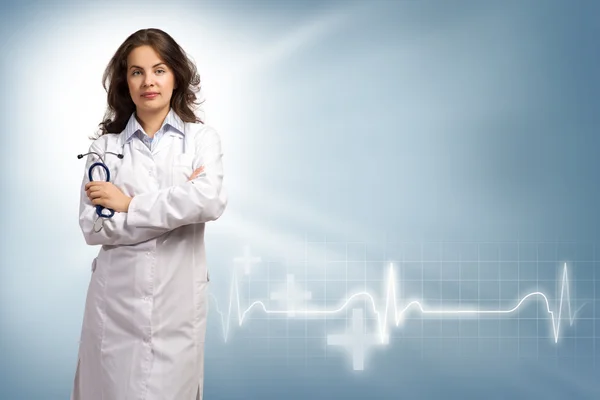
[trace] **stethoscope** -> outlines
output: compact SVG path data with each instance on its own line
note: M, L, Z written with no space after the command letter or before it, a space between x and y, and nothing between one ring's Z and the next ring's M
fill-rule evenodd
M87 152L89 153L76 155L79 160L90 154L94 154L100 158L100 162L96 162L92 164L89 168L88 172L89 182L93 181L93 170L98 167L102 168L105 172L106 178L105 182L110 182L110 171L108 167L105 163L102 157L99 153L93 152ZM107 208L101 205L96 205L96 211L97 217L94 223L94 232L99 232L102 230L104 221L99 218L109 218L113 217L115 212L113 209ZM120 159L124 158L123 154L119 154L108 151L106 151L105 154L112 154L116 156ZM101 224L98 230L96 231L97 223L100 220ZM110 213L106 214L102 211L106 209Z

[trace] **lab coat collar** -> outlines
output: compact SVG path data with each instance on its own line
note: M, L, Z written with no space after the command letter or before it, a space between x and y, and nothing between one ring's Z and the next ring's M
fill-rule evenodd
M121 145L123 146L132 139L135 133L140 130L143 131L143 129L140 124L135 117L135 111L131 115L125 128L122 132L120 136L121 141ZM184 123L183 121L171 107L162 125L161 130L166 124L173 128L182 135L185 135L184 128Z

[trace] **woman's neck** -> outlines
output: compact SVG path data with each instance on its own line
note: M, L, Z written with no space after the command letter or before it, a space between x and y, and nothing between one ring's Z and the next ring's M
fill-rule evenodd
M136 110L136 118L144 130L144 131L149 137L153 138L156 132L159 130L163 123L170 110L170 107L166 107L165 109L155 112L148 112L140 111Z

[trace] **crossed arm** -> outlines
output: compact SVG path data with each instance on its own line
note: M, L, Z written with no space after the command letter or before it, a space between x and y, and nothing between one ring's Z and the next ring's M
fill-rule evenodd
M136 195L128 201L127 211L115 212L113 218L104 218L103 229L98 232L94 232L94 223L97 216L95 206L86 191L86 186L89 182L88 169L95 160L92 154L88 156L81 188L79 223L87 245L130 245L140 243L155 238L180 226L211 221L219 218L227 205L227 194L222 184L223 174L222 155L220 141L217 133L211 129L203 134L207 136L196 150L194 165L201 163L204 167L204 173L184 183L153 192ZM103 153L93 143L89 150ZM94 203L103 205L100 199Z

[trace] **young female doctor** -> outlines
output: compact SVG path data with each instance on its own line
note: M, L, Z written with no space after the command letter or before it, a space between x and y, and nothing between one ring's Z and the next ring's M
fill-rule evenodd
M92 275L87 294L77 365L71 398L87 400L104 399L187 400L202 399L204 345L206 328L208 275L204 243L205 223L219 218L227 205L227 196L223 186L222 152L218 132L197 119L192 109L200 81L195 67L178 44L166 33L157 29L145 29L134 33L119 47L106 69L103 79L105 88L108 80L108 110L97 137L90 146L81 191L79 223L87 244L102 246L92 264ZM103 168L93 168L93 181L88 176L89 168L101 158L108 168L110 183ZM98 205L115 211L111 218L99 217L95 211Z

